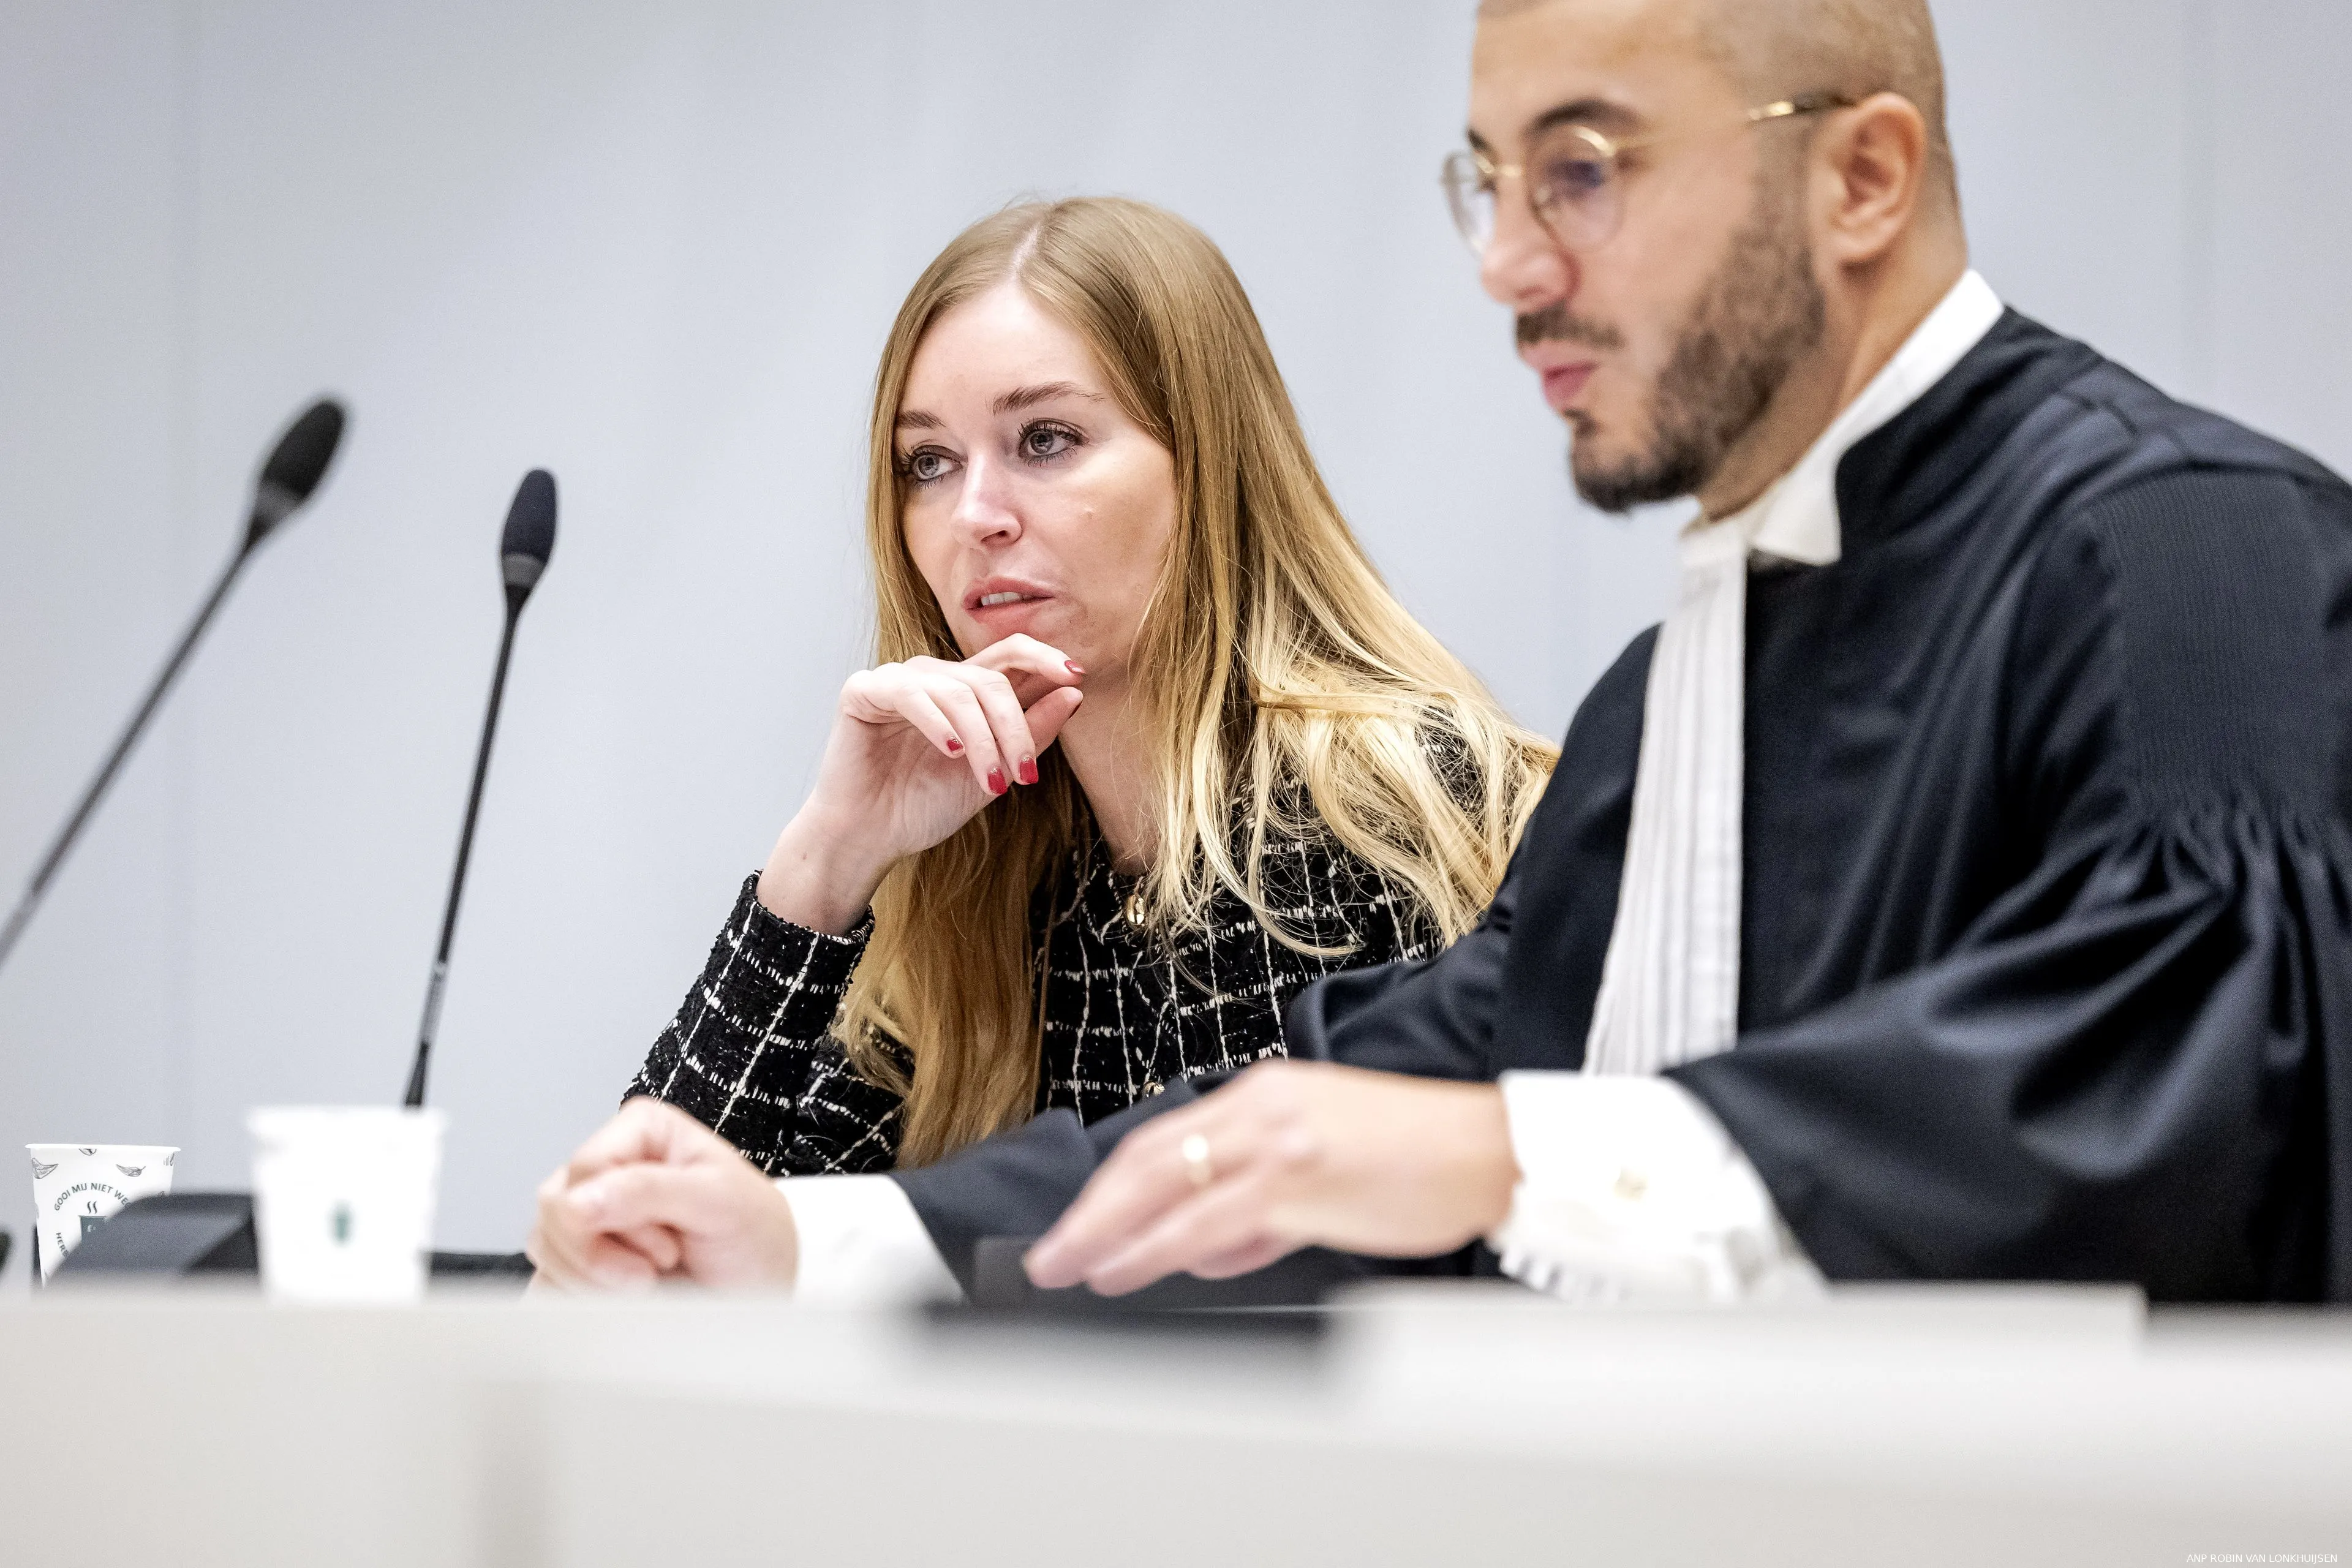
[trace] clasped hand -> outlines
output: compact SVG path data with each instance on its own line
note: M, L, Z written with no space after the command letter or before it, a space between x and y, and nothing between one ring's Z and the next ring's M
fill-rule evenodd
M798 1242L790 1205L775 1186L724 1139L682 1110L653 1099L634 1099L539 1188L537 1219L526 1247L541 1284L565 1288L644 1289L667 1277L724 1289L790 1289L797 1277Z

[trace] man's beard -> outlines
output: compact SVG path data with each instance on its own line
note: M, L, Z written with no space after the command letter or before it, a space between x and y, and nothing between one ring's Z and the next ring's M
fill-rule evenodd
M1649 447L1606 467L1572 441L1569 463L1576 489L1588 503L1609 513L1693 494L1716 474L1734 444L1756 424L1800 357L1818 344L1824 329L1826 303L1811 267L1795 180L1762 176L1748 220L1732 240L1726 258L1703 289L1649 398ZM1519 344L1553 339L1580 342L1606 350L1622 345L1622 331L1571 316L1563 303L1518 320Z

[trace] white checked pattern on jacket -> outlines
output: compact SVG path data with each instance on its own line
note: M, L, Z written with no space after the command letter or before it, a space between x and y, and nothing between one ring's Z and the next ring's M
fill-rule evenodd
M1206 929L1156 942L1127 921L1124 903L1133 886L1099 855L1076 857L1052 899L1039 899L1032 936L1048 946L1038 1110L1068 1106L1088 1122L1116 1113L1180 1078L1240 1068L1283 1053L1281 1015L1299 989L1328 973L1431 954L1440 944L1404 900L1363 863L1326 845L1292 841L1270 848L1261 871L1271 906L1290 930L1344 954L1320 958L1281 943L1229 892L1212 902ZM772 1175L886 1171L896 1163L901 1110L898 1096L857 1076L832 1032L835 1013L870 934L870 922L840 938L780 920L756 900L756 876L746 880L701 974L628 1089L676 1104L722 1133Z

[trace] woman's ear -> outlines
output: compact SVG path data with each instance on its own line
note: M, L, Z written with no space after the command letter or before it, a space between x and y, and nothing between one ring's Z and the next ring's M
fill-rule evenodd
M1907 98L1883 91L1832 116L1814 149L1815 167L1828 194L1824 259L1840 266L1867 265L1885 256L1916 222L1933 151L1924 116Z

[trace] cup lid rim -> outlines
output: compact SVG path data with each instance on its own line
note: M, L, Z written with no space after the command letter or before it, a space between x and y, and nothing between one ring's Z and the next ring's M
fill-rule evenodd
M86 1149L96 1152L112 1150L131 1150L160 1153L183 1152L183 1145L155 1145L122 1142L78 1142L58 1141L28 1143L26 1147L29 1152L49 1150L71 1150L78 1153Z

